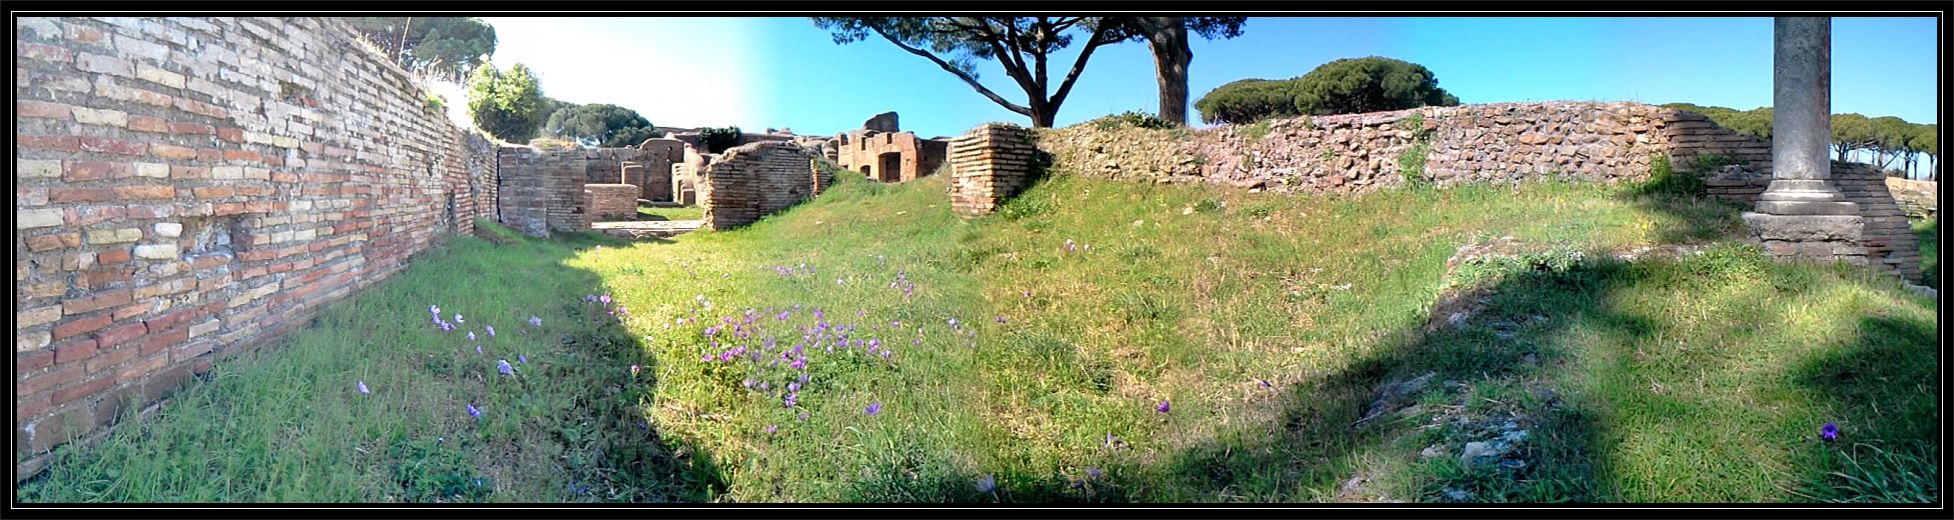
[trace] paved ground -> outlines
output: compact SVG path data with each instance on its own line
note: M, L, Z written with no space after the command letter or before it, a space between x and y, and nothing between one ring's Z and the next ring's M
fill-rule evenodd
M676 221L631 221L593 222L592 229L610 235L625 238L668 238L699 229L704 223L700 220L680 220Z

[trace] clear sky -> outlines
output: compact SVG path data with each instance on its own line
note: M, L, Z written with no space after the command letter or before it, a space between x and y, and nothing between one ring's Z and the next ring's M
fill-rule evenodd
M546 95L577 103L611 103L632 108L659 126L739 126L745 129L790 128L798 134L831 134L857 128L869 115L899 111L902 127L927 137L955 135L987 120L1028 124L1028 119L997 106L948 73L876 37L842 46L806 18L488 18L500 39L494 60L500 67L521 61L539 72ZM1230 40L1194 40L1189 90L1194 100L1220 84L1243 78L1289 79L1333 59L1375 55L1407 60L1431 68L1443 87L1466 103L1560 100L1683 102L1748 109L1771 104L1771 18L1254 18L1248 19L1243 36ZM1917 123L1938 122L1938 46L1935 18L1838 17L1833 19L1833 112L1898 117ZM1056 118L1061 126L1127 110L1154 111L1157 103L1152 60L1142 43L1125 43L1099 48ZM979 61L980 80L1006 98L1022 103L1023 95L993 61ZM1050 75L1061 77L1077 51L1060 54Z

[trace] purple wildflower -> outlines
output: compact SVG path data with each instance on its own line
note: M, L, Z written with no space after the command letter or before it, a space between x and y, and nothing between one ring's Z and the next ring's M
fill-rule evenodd
M542 323L540 317L532 316L529 320L529 325L533 327L540 327Z
M495 329L491 326L485 326L485 329L488 336L492 338L495 336Z
M810 380L810 376L807 373L803 372L797 377L796 382L804 385Z
M764 428L764 432L768 434L774 434L777 430L777 425L770 424Z
M1168 413L1170 409L1170 405L1169 401L1163 400L1155 408L1158 413Z
M874 416L878 414L881 409L880 401L876 401L867 406L864 411L865 415L870 416Z
M1261 387L1265 389L1269 389L1272 388L1272 384L1268 380L1264 379L1258 379Z
M954 328L958 327L960 322L955 318L951 318L947 320L947 322L949 327Z
M763 381L758 384L758 388L763 391L767 390L769 386L767 382Z
M479 344L475 346L475 351L480 355L484 354L482 348Z
M471 341L476 341L477 337L473 331L469 331L467 334L467 339Z
M809 415L807 411L802 411L797 415L797 420L804 421L808 419Z
M639 374L641 370L641 366L634 364L635 365L630 365L629 370L632 376L635 377Z
M458 324L466 322L461 314L457 313L454 317L454 322Z
M504 375L514 375L513 367L505 360L498 360L497 364L497 368L500 373Z
M754 387L757 382L749 378L742 381L742 385L746 388L750 389Z
M787 388L789 392L797 392L801 386L797 380L796 382L790 382Z
M438 316L440 314L440 310L438 306L434 305L430 305L430 314Z
M1000 315L995 318L995 322L999 324L1006 324L1006 317Z
M607 294L599 297L598 301L603 304L608 305L610 304L612 300L610 296Z
M356 382L356 388L359 393L364 394L371 394L369 389L362 380Z
M797 393L790 393L785 396L783 403L783 408L794 408L797 398Z
M471 403L466 405L466 410L469 415L473 417L479 417L481 411Z
M526 364L526 355L520 354L519 353L518 359L518 363L521 364Z
M1835 424L1830 422L1825 423L1820 430L1822 440L1829 442L1835 441L1838 435L1839 431Z
M991 493L995 490L996 484L994 476L989 474L985 474L977 479L976 486L979 493Z

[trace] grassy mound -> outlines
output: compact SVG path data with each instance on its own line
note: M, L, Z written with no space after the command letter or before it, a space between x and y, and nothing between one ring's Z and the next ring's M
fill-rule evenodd
M141 427L120 430L100 449L60 457L50 474L21 488L27 501L584 500L1002 502L1319 501L1912 501L1937 494L1935 305L1886 278L1846 268L1773 264L1732 239L1743 231L1736 207L1692 198L1565 183L1387 191L1356 198L1306 197L1053 176L989 216L964 222L950 214L943 175L890 186L844 173L828 194L743 229L629 244L459 239L372 292L358 296L261 358L229 363ZM484 356L428 323L427 304L499 327ZM1523 246L1516 256L1447 266L1463 246L1500 239ZM498 376L493 359L528 352L518 376ZM1680 246L1684 253L1621 259L1621 253ZM1477 443L1502 447L1494 457L1462 458ZM1828 421L1841 431L1832 443L1817 434ZM480 419L458 412L465 401L483 407ZM544 327L514 335L533 313ZM620 324L605 311L628 306ZM374 394L352 391L362 377Z

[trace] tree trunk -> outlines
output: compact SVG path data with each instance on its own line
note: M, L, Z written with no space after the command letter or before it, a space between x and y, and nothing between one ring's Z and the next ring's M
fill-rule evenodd
M1188 100L1187 76L1192 57L1187 35L1186 21L1181 17L1152 17L1141 19L1154 57L1159 95L1158 116L1177 125L1185 126Z

